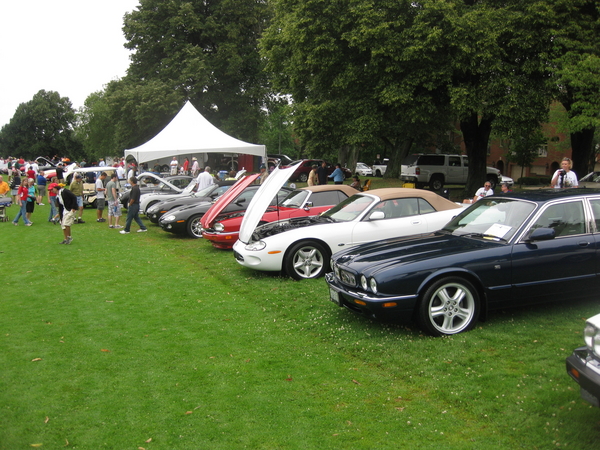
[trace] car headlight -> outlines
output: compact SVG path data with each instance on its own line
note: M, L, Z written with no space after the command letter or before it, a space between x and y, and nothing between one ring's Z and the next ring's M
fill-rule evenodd
M225 230L225 228L223 224L221 223L216 223L213 227L215 231L220 232L224 232Z
M362 289L366 291L367 290L369 285L368 286L367 278L364 276L366 275L361 275L360 280L361 285Z
M258 251L262 250L266 247L266 243L264 241L260 240L251 243L245 246L245 249L249 251Z
M587 346L589 350L595 354L600 356L600 332L598 328L591 323L587 322L584 331L584 339Z
M374 278L370 278L369 286L373 292L373 293L377 293L377 283L375 279Z
M341 282L347 285L352 286L356 286L356 279L353 273L344 270L340 270L340 278Z
M176 220L176 216L172 214L163 218L163 221L170 222L174 221Z

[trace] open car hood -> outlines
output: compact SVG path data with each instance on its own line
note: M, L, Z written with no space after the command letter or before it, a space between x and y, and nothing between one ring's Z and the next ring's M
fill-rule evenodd
M213 222L216 218L239 194L256 180L261 174L254 174L245 177L236 182L233 186L220 196L213 205L203 216L201 220L201 224L203 228L210 228Z
M248 244L252 234L268 207L271 201L300 164L300 163L286 168L275 168L271 174L266 179L252 199L245 213L240 229L239 236L239 240Z

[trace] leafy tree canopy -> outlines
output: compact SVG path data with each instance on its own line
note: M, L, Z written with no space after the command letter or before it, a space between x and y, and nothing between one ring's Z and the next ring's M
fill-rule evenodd
M29 101L19 105L9 123L3 126L0 132L0 154L33 159L39 156L69 156L76 159L82 156L82 145L76 140L73 132L76 119L76 115L69 98L61 97L57 92L41 90Z

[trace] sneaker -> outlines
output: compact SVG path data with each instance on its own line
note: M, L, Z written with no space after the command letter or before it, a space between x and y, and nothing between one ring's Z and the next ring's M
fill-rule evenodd
M124 227L120 225L116 225L114 226L113 227L113 228L118 229L119 229Z
M61 242L58 244L66 244L67 240L66 239Z
M37 205L41 206L45 206L45 204L44 203L40 203Z
M115 228L115 226L111 225L109 225L109 228Z
M122 230L121 229L120 234L127 234L131 233L128 231Z
M33 224L33 222L30 222L25 225L27 226L32 226Z
M106 222L106 219L102 218L101 219L97 219L97 222Z
M18 223L16 222L12 222L14 226L18 226Z
M78 219L77 219L76 223L81 224L85 223L85 221L84 221L80 218Z
M145 232L148 230L146 229L139 229L137 232L140 233Z
M68 237L65 241L65 243L64 241L65 245L67 245L72 244L70 243L74 240L73 239L72 237Z

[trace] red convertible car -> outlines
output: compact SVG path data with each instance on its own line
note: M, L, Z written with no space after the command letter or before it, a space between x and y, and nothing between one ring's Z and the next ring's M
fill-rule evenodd
M293 191L277 206L270 206L260 220L259 225L286 219L311 216L315 216L333 207L358 192L353 188L347 185L322 185L297 189ZM238 238L240 228L245 211L241 211L227 214L221 214L222 209L227 206L227 201L222 201L223 208L212 208L201 220L203 229L202 234L203 238L210 240L214 247L224 249L231 249Z

